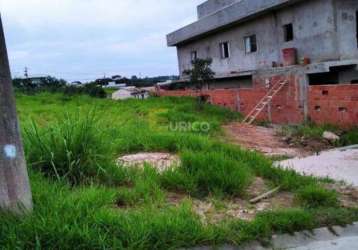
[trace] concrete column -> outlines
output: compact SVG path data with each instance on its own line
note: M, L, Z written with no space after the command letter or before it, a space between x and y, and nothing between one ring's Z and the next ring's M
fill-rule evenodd
M303 72L297 75L299 75L300 97L300 102L302 107L303 105L304 121L304 122L308 122L309 118L309 80L307 74L306 74Z
M23 146L21 141L17 118L10 70L2 22L0 16L0 208L13 212L18 213L26 212L32 210L32 199L30 187L23 150Z

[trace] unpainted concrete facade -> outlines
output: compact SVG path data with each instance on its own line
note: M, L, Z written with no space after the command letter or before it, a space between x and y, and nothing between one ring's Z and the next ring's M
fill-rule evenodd
M289 48L296 48L299 59L305 57L310 59L311 63L358 59L357 22L358 1L350 0L312 0L310 1L301 1L289 6L265 13L253 19L209 35L188 41L183 41L176 45L178 50L179 72L183 78L183 70L191 68L191 52L196 51L199 58L213 58L212 68L218 77L227 76L234 72L251 71L270 68L274 65L283 64L282 49ZM208 1L201 6L209 5L208 10L199 6L199 16L203 16L199 21L208 19L208 14L214 10L209 7L213 5L219 8L219 12L225 14L225 8L220 11L221 5L214 5L219 1ZM253 53L245 53L245 47L244 38L251 35L256 35L258 51ZM292 41L284 42L284 28L285 24L292 24L294 36ZM230 51L230 58L221 58L220 43L229 41ZM223 1L228 4L228 9L232 8L232 1Z
M214 13L236 2L241 1L239 0L211 0L207 1L197 7L198 19L200 19L204 17Z

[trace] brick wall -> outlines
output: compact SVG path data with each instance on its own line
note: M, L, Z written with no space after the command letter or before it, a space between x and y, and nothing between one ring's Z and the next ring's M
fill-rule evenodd
M234 111L238 111L238 100L237 102L238 94L238 90L232 89L228 90L222 89L201 91L203 92L188 89L188 90L166 91L162 90L158 92L160 96L177 96L175 97L183 96L187 96L196 97L200 95L207 95L209 98L210 103L221 106L225 107Z
M338 125L342 127L349 127L358 125L358 85L344 84L339 85L329 85L309 86L309 115L310 119L316 123L321 124L333 124Z
M212 104L226 107L234 111L238 111L245 115L249 114L249 113L267 93L267 83L272 86L282 80L289 79L289 84L284 87L274 98L271 107L266 107L256 120L266 121L271 119L275 123L299 123L303 121L303 109L299 104L299 95L298 82L295 76L288 76L276 75L272 77L266 78L255 77L253 80L253 88L233 89L219 89L203 91L202 94L209 96ZM198 96L200 92L192 90L181 90L179 91L160 91L158 95L165 96Z
M274 97L270 106L265 108L258 118L258 120L270 120L274 123L281 124L296 124L304 121L304 115L303 108L300 104L300 100L299 81L297 77L292 75L287 76L278 75L268 78L264 78L256 77L254 80L254 89L239 89L240 108L240 112L246 115L254 108L267 92L266 84L269 82L271 87L272 86L278 83L282 80L288 80L289 84L285 85L283 89Z
M271 119L272 123L283 124L298 124L304 122L304 108L301 99L300 84L299 77L294 75L286 76L279 75L267 78L254 77L253 89L221 89L203 91L202 94L209 96L212 104L226 107L234 111L238 111L246 115L254 108L267 92L266 86L268 82L272 85L284 79L288 79L289 83L274 97L271 106L265 108L258 118L259 121L267 121ZM309 86L307 102L308 108L308 115L311 120L319 124L332 124L344 127L358 126L358 85L343 84L341 85L331 85ZM160 91L158 95L165 96L196 96L200 95L200 91L188 90L182 90L178 91Z

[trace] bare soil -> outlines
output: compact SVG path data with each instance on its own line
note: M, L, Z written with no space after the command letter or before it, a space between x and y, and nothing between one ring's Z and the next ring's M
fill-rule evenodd
M277 130L278 129L244 124L236 122L223 126L225 133L225 139L230 141L232 143L237 144L245 148L263 153L267 156L286 156L290 158L293 157L303 157L312 154L312 152L304 148L291 145L288 144L283 137L279 136Z
M126 167L142 167L146 164L153 166L155 168L160 172L162 172L173 166L181 164L180 163L180 158L176 155L171 154L167 153L159 153L157 152L153 153L144 152L142 153L133 154L129 155L125 155L121 157L117 160L117 164Z
M219 201L209 197L209 198L202 200L194 198L182 193L167 193L167 202L169 205L178 206L185 201L191 201L193 210L201 219L204 224L215 224L224 220L235 219L239 219L248 221L252 221L258 213L266 211L272 211L285 208L292 208L297 206L295 199L294 194L290 192L281 191L266 199L264 199L255 204L251 204L249 200L258 196L271 190L273 188L268 186L262 178L257 177L247 190L247 195L244 199L240 198L235 198ZM325 188L338 191L341 207L352 208L358 208L358 189L353 187L338 183L327 184Z
M238 219L250 221L254 219L259 212L274 210L284 208L294 207L294 194L287 192L279 192L269 198L261 200L261 201L255 204L251 204L249 200L258 196L268 191L273 188L268 186L262 178L257 177L247 190L247 196L245 199L235 198L219 201L209 197L208 199L202 200L190 197L184 194L172 193L168 193L167 198L168 204L177 206L181 204L184 200L188 200L192 202L193 210L201 219L205 223L214 224L226 219Z
M326 187L327 189L334 190L339 193L339 200L342 207L349 208L358 208L358 187L348 186L344 184L338 183L334 183L330 184L327 184Z

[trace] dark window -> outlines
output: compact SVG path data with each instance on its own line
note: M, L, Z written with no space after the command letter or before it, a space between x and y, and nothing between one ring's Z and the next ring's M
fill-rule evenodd
M329 72L325 73L321 73L309 74L309 84L312 85L323 85L338 84L339 82L339 76L338 72Z
M215 82L210 83L209 85L209 89L229 89L248 88L252 88L253 84L253 80L251 75L249 76L242 76L230 78L226 78L216 79Z
M288 24L287 24L283 26L284 32L284 41L287 42L294 40L294 34L293 27L292 23Z
M230 56L230 47L229 42L222 42L224 43L220 43L221 57L221 58L226 59L224 58L229 58Z
M197 55L197 51L192 51L191 54L191 60L194 61L198 58Z
M251 35L253 36L249 36L244 38L245 44L245 52L248 53L252 53L257 51L257 42L256 35Z
M349 110L345 107L339 107L338 110L340 112L346 112Z

